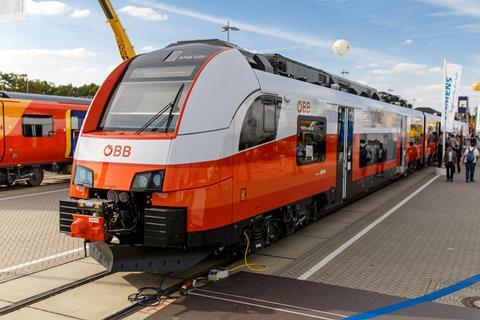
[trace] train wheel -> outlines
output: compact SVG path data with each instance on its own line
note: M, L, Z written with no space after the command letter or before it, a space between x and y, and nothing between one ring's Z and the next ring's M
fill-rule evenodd
M27 182L28 185L32 187L40 185L42 182L44 177L44 173L42 169L40 168L33 168L33 173Z

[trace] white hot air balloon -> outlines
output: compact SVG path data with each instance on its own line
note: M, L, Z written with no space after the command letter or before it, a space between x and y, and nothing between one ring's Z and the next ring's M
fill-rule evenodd
M350 49L350 45L349 42L343 39L338 39L333 43L332 48L333 52L338 55L342 56L346 54L349 50Z

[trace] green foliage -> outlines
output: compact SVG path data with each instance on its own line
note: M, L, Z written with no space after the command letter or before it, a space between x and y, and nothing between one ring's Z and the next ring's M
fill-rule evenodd
M28 93L32 93L52 95L56 95L78 97L93 97L100 86L93 83L76 87L71 84L65 85L59 85L57 86L53 83L36 79L32 80L28 79ZM27 74L4 73L0 72L0 90L19 92L27 92Z

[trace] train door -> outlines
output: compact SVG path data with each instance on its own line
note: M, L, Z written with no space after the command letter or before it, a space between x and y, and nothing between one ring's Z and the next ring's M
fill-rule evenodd
M353 130L354 112L353 108L339 107L338 112L338 130L337 135L338 139L337 154L337 174L336 201L340 201L349 198L352 194L352 174Z
M400 144L400 161L399 163L402 173L405 168L406 143L406 119L405 117L401 117L400 122L400 138L399 136Z
M85 118L86 112L79 110L70 110L70 122L68 128L71 134L67 135L68 142L67 140L67 153L69 158L73 157L80 132L81 127ZM68 115L67 120L68 122Z
M0 146L0 162L2 162L4 157L5 149L5 132L4 113L4 103L2 102L0 102L0 141L1 139Z

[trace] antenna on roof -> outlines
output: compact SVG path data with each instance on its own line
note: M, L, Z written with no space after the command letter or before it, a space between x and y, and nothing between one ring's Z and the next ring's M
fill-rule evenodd
M223 26L222 27L222 32L227 32L227 43L230 43L229 39L229 35L230 31L237 31L241 30L236 27L230 25L229 21L227 21L227 24Z

